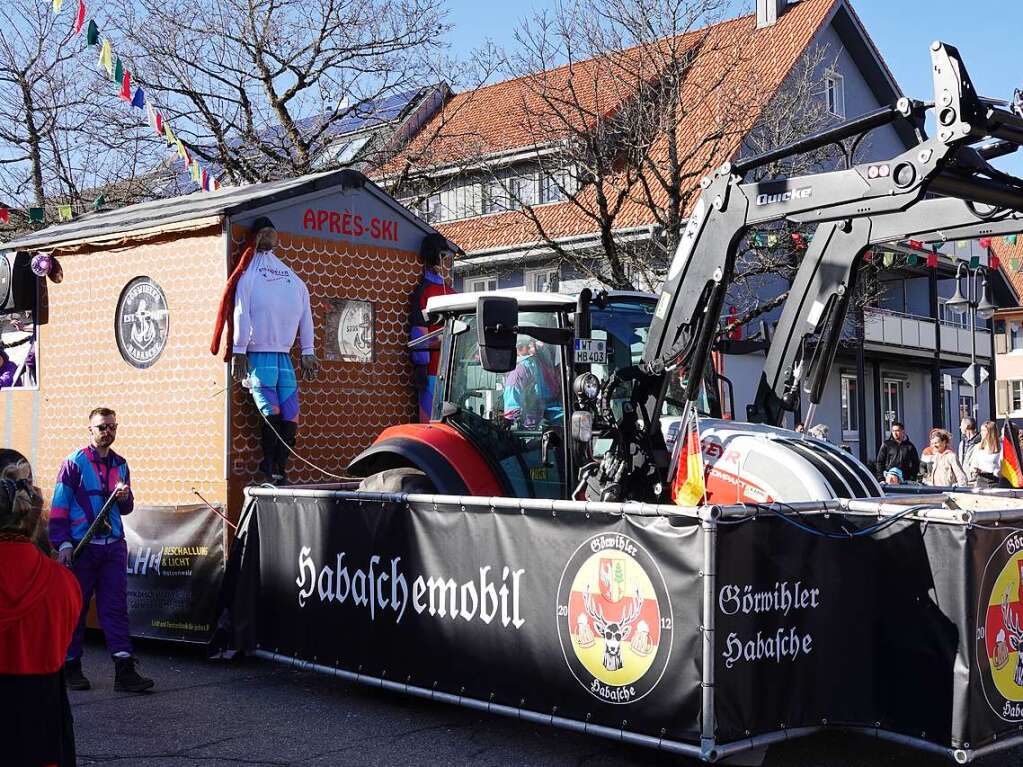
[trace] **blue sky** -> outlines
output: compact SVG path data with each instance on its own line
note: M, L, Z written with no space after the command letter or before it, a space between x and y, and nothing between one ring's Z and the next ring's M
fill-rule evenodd
M932 97L928 45L937 38L954 45L960 50L979 93L991 97L1011 99L1014 88L1023 88L1023 4L1018 0L852 0L852 4L906 95L926 100ZM535 10L554 6L556 0L521 0L517 2L481 2L477 0L449 0L450 20L455 26L451 38L457 51L464 52L480 46L488 39L500 46L514 47L514 30L521 19ZM1023 175L1023 157L1000 161L999 166Z

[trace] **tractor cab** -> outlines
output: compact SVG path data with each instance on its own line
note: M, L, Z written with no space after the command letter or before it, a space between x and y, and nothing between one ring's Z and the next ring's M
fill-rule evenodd
M441 355L430 424L407 424L389 429L349 467L362 476L399 468L402 480L421 471L428 481L411 488L460 493L568 500L574 496L580 468L600 456L610 443L592 417L592 404L603 382L640 362L656 303L654 295L630 292L572 295L510 291L494 292L446 295L430 299L425 313L441 329L415 343L420 347L439 344ZM630 400L630 384L624 380L603 404L620 419ZM385 482L367 485L371 489L410 489Z

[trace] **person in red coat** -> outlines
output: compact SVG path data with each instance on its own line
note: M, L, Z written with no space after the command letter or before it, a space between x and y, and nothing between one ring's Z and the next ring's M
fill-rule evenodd
M0 763L12 767L74 766L75 762L73 723L63 676L64 659L82 606L81 590L72 572L45 555L33 541L38 535L42 505L41 495L28 479L6 479L0 479Z

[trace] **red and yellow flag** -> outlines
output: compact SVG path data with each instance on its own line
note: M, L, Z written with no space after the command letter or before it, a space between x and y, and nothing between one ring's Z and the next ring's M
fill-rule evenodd
M706 489L698 420L696 409L692 407L690 416L681 423L675 450L676 456L672 463L675 468L672 484L672 497L675 504L683 506L697 506L705 501Z
M1007 418L1003 423L1002 434L1002 451L1001 474L1014 488L1023 487L1023 458L1021 458L1018 433Z

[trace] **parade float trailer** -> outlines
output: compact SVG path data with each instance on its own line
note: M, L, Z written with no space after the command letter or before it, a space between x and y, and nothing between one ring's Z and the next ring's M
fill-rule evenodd
M951 757L959 763L1023 743L1023 510L1018 490L885 492L868 468L833 445L771 425L802 391L815 405L839 340L862 256L874 239L947 226L1019 230L1023 182L991 168L987 160L1023 145L1023 116L977 95L956 49L936 42L931 49L935 101L899 103L762 156L724 164L706 177L659 296L492 294L433 298L426 307L443 342L432 423L392 426L352 462L350 470L366 477L360 485L314 488L251 488L227 581L235 646L257 655L378 687L714 761L754 758L771 744L822 730L855 730ZM724 299L742 240L750 228L782 219L817 227L769 354L751 424L697 418ZM744 183L746 171L901 120L907 121L921 143L897 158L804 177ZM682 425L670 451L662 425L673 407ZM938 135L925 137L923 115L937 110ZM927 220L926 211L944 211L949 221Z
M324 473L343 475L346 464L387 425L412 419L416 411L407 348L409 295L420 278L419 245L433 230L357 172L345 170L154 201L90 214L40 230L3 245L12 261L15 253L48 253L58 258L64 281L48 288L48 322L38 328L38 387L0 392L0 424L4 445L28 457L47 496L62 459L87 441L87 414L98 405L115 409L120 426L116 449L129 460L138 510L127 520L131 577L129 583L133 633L206 642L229 531L193 490L234 523L240 515L243 487L253 481L259 459L258 414L246 389L232 384L226 363L209 352L219 297L249 225L258 216L272 217L279 234L278 254L309 286L321 372L315 382L301 384L302 425L296 449L308 462L292 461L293 481L330 480Z

